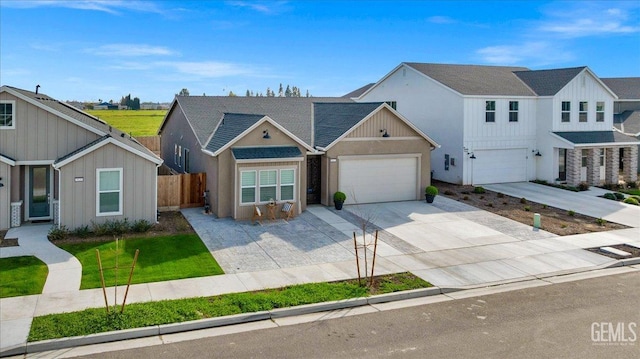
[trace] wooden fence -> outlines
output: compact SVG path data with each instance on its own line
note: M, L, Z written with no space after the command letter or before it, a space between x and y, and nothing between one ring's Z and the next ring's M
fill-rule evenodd
M196 173L194 174L186 174L158 176L158 209L161 211L172 210L176 210L180 208L195 207L204 207L204 201L203 194L206 189L206 173Z
M160 145L160 136L158 135L156 136L151 136L135 137L136 140L151 151L158 156L160 156L161 150Z

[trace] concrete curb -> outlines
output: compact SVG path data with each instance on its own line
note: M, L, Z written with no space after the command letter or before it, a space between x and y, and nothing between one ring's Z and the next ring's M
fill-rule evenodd
M24 345L6 349L0 352L1 357L64 349L73 347L156 336L175 333L267 320L335 310L366 306L371 304L395 301L443 294L443 290L438 287L429 288L383 294L370 297L353 298L344 300L303 305L292 307L275 309L271 311L264 311L191 321L186 322L100 333L84 336L29 342Z

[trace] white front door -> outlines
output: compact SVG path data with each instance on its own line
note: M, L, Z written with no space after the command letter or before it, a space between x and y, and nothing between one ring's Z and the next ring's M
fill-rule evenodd
M587 166L588 150L582 148L581 153L581 160L580 181L582 182L586 182L587 180Z

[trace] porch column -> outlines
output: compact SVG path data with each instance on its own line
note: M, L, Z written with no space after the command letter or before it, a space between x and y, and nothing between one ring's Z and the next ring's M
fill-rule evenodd
M600 172L599 157L600 149L590 148L592 149L588 149L587 166L587 183L591 186L596 186L600 184Z
M635 182L638 178L637 174L638 166L638 146L631 146L629 147L625 147L624 151L623 160L623 174L625 182Z
M612 148L607 148L605 156L605 184L618 184L619 160L619 147L614 147Z
M567 179L567 184L574 186L577 186L580 182L581 157L581 149L567 149L567 161L566 165Z

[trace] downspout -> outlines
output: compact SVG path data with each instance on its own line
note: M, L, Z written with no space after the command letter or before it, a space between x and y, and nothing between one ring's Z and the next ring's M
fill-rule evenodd
M162 162L156 165L156 167L155 180L154 178L155 186L155 192L154 201L155 215L156 221L155 219L156 224L160 222L158 220L159 216L158 207L157 205L158 201L158 170L162 164Z
M54 170L58 173L58 222L57 227L61 229L62 217L62 184L61 169L54 166L53 165ZM55 222L55 217L54 220Z

